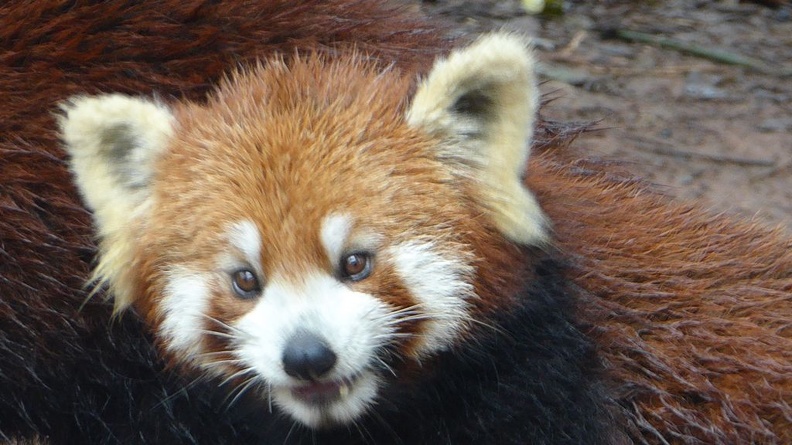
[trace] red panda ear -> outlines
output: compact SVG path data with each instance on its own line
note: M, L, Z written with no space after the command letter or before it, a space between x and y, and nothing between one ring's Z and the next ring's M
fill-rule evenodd
M542 244L547 238L547 221L534 197L522 184L522 175L527 163L539 99L534 74L534 61L523 39L513 35L499 33L484 36L468 47L451 53L448 58L436 62L428 77L420 85L407 114L408 123L447 141L441 148L443 157L455 164L452 168L474 168L474 175L481 185L480 193L476 198L492 217L497 227L511 240L523 244Z
M96 227L101 240L100 247L101 255L95 278L99 281L109 283L115 295L117 308L127 305L131 296L126 295L122 271L128 268L134 221L142 220L147 208L146 204L151 193L151 183L155 161L165 149L173 132L173 115L166 106L148 100L115 94L93 97L82 96L73 98L61 106L64 114L59 117L59 124L65 148L70 156L70 166L79 190L87 205L93 212Z

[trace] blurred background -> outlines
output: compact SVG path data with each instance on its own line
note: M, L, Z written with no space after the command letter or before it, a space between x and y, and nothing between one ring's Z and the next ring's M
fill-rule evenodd
M453 22L453 33L478 33L496 29L514 30L534 37L539 61L543 93L555 99L542 111L545 117L556 120L597 122L598 131L585 134L574 144L593 157L621 160L634 174L662 186L662 190L681 199L696 199L718 212L743 214L764 224L780 225L792 234L792 2L786 0L766 1L697 1L689 0L649 1L591 0L586 1L484 0L414 0L414 6L429 15Z

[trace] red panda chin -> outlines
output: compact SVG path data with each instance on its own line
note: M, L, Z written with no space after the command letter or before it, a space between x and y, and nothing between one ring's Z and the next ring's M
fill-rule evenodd
M304 424L314 428L326 428L338 425L352 424L374 406L377 397L380 380L373 372L364 371L358 375L338 380L322 382L312 382L289 388L272 388L273 399L280 408Z

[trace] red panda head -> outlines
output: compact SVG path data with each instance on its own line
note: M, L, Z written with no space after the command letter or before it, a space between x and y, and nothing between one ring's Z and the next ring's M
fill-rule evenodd
M380 69L354 53L331 61L321 56L272 59L232 75L203 104L162 102L116 95L73 98L66 106L60 123L71 166L85 201L94 214L101 247L96 279L108 285L118 310L133 306L151 326L162 350L172 363L196 368L237 385L239 393L254 388L308 427L352 422L375 404L380 388L407 363L417 363L464 342L473 322L508 299L511 263L520 260L521 245L540 245L546 238L546 222L532 195L521 184L538 98L529 54L520 38L492 34L438 62L412 95L413 79L394 70Z

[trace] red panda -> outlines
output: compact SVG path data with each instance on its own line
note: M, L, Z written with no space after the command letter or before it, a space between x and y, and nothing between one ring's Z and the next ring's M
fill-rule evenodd
M3 90L11 105L5 116L0 167L4 174L0 227L3 255L0 330L0 436L56 443L786 443L790 435L792 262L788 237L667 202L639 184L615 178L607 169L570 158L570 152L547 149L532 158L524 175L538 101L530 54L516 36L492 35L450 52L434 25L375 2L271 2L217 5L206 2L75 5L11 3L1 30L15 46L5 55ZM70 184L69 169L93 218L99 241L95 278L107 286L118 316L111 322L110 307L82 291L94 252L88 215ZM55 127L69 156L65 166ZM56 123L50 114L60 102L62 109Z
M414 79L394 69L377 68L357 52L331 58L309 54L286 61L275 57L230 75L204 103L165 103L119 95L71 98L59 124L77 184L94 217L100 239L97 281L107 284L119 312L133 306L154 333L160 350L174 367L183 366L229 384L233 399L247 395L311 431L328 432L328 444L356 440L336 431L357 424L371 442L433 443L439 433L452 443L469 440L520 443L605 443L610 434L609 406L595 373L584 372L595 361L589 345L564 316L562 287L551 293L554 279L536 277L530 248L546 244L547 223L533 196L520 184L538 100L530 55L519 38L495 34L438 61L407 102ZM503 404L516 425L499 415L502 431L456 426L471 417L480 418L505 385L520 385L540 402L520 399ZM542 338L557 335L560 341L548 352L528 354ZM508 342L505 351L486 344L493 341ZM419 392L422 398L398 396L399 391ZM538 318L525 334L520 332L531 318ZM530 281L544 281L549 285L536 290ZM461 402L469 405L464 411L451 410ZM551 363L565 372L550 372ZM496 367L498 378L487 376Z

